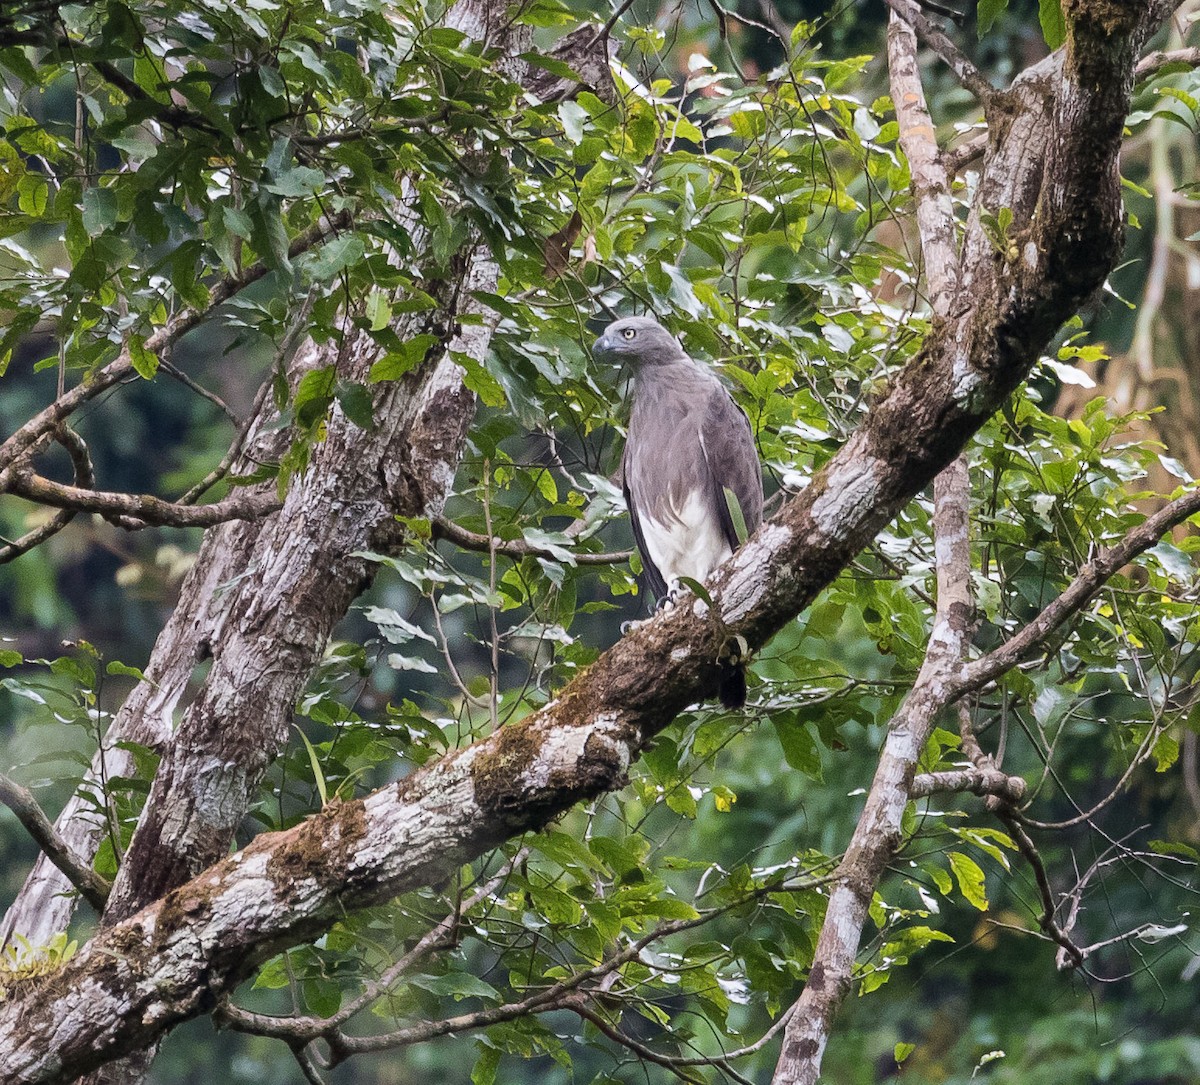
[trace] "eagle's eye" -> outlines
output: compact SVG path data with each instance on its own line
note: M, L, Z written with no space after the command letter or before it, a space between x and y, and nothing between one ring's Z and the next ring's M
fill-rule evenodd
M636 330L632 328L627 328L622 330L622 335L624 339L631 340L637 335Z

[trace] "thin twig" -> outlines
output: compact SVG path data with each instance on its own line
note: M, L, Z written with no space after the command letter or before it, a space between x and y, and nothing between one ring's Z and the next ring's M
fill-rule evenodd
M362 991L352 999L343 1003L336 1013L327 1018L308 1017L279 1017L251 1012L226 1002L214 1014L220 1023L236 1030L283 1039L302 1046L335 1030L392 987L403 974L445 940L466 915L496 891L529 854L529 848L522 848L470 896L420 938L412 948L389 966L378 979L365 983Z
M1140 60L1134 70L1135 79L1140 82L1155 75L1165 67L1175 65L1194 68L1200 66L1200 48L1190 47L1173 50L1160 50L1149 53Z
M1082 967L1084 960L1084 954L1071 940L1055 918L1056 907L1045 866L1035 845L1024 829L1013 810L1002 808L996 812L1020 852L1032 868L1042 901L1043 912L1039 919L1039 924L1044 932L1058 945L1075 968Z
M985 131L958 145L945 151L943 155L943 163L948 174L952 178L962 171L965 167L983 157L987 150L989 134Z
M1153 546L1174 527L1200 511L1200 486L1164 506L1126 534L1119 543L1101 553L1083 566L1069 586L1050 604L1007 642L981 658L966 665L956 681L956 696L980 689L1015 667L1027 655L1039 649L1058 628L1078 612L1096 595L1111 576L1139 555Z
M693 1085L702 1085L704 1079L688 1073L688 1068L675 1061L672 1057L658 1052L616 1028L588 1005L585 996L581 994L567 1001L564 1005L582 1018L590 1022L602 1033L616 1043L633 1052L646 1061L664 1067L680 1079ZM742 1085L754 1085L751 1081L728 1066L723 1058L715 1057L700 1062L711 1065L720 1065L722 1070Z
M444 518L437 518L431 523L434 539L444 539L464 549L485 553L495 553L516 558L532 556L557 560L561 560L554 552L546 548L533 545L523 540L506 540L470 531ZM578 565L600 565L619 564L629 560L632 555L632 550L597 553L578 551L571 551L571 560Z
M261 384L246 418L241 424L226 453L218 465L199 482L193 486L178 499L179 505L192 505L215 484L225 477L241 453L247 437L255 422L259 419L262 406L271 386L269 378Z
M159 360L159 369L165 372L179 382L214 405L232 421L235 426L242 426L243 422L221 397L201 385L187 374L169 362L165 357Z

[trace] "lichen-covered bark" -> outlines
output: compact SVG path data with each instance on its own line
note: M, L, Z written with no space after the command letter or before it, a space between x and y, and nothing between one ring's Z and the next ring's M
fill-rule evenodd
M629 762L686 705L715 691L719 650L726 637L739 633L757 648L804 607L891 518L942 469L1026 374L1051 334L1102 282L1120 247L1120 203L1113 170L1135 54L1166 7L1160 3L1104 4L1074 0L1072 46L1019 78L1008 94L1006 124L997 120L964 247L958 294L913 360L826 469L730 560L711 585L712 607L688 601L633 631L540 712L360 803L335 807L287 833L267 836L101 934L56 976L0 1007L0 1081L60 1081L150 1042L174 1022L203 1012L267 956L316 934L347 908L436 880L505 837L539 826L571 805L622 785ZM262 557L289 588L214 599L198 629L179 629L181 647L210 636L223 687L202 693L185 717L131 854L108 923L198 868L188 849L229 822L263 763L241 728L267 747L276 742L329 619L316 596L315 563L264 528ZM364 521L382 524L400 481L388 474L426 454L435 426L421 434L420 396L450 394L454 380L427 370L381 410L411 436L408 449L395 433L376 435L377 446L350 465L338 459L356 434L339 418L302 489L332 523L310 519L300 492L283 511L311 533L338 599L348 598L366 574L344 551ZM1005 245L985 235L979 211L1012 210L1015 229ZM903 729L896 731L895 765L911 760ZM871 845L888 846L885 816ZM268 690L269 705L236 683ZM306 601L317 612L291 610L292 598Z
M415 886L440 882L468 860L524 828L537 826L584 795L596 795L622 785L634 737L600 720L591 726L535 728L514 744L513 729L502 729L489 738L363 800L337 802L289 831L265 835L128 919L103 931L55 975L13 991L11 1001L0 1004L0 1080L7 1085L65 1081L152 1042L173 1024L207 1011L261 962L283 948L315 936L350 909L363 907Z
M462 249L449 277L428 287L442 304L393 328L401 339L432 330L442 345L401 381L375 387L373 428L364 432L336 408L306 472L292 483L282 510L263 520L227 523L207 533L177 606L159 638L140 682L114 720L85 789L96 795L100 778L134 774L132 759L118 742L155 747L165 755L101 922L110 926L223 856L263 774L286 740L292 709L337 622L370 581L374 566L353 554L392 547L402 540L395 516L437 517L452 481L475 404L448 352L453 349L482 359L492 324L473 298L474 290L495 290L497 266L485 247ZM55 867L39 861L0 927L0 945L20 934L37 946L68 925L74 902L69 885ZM345 344L304 345L293 365L293 385L307 369L336 364L339 376L364 383L377 350L366 336L350 331ZM77 854L91 856L107 827L95 804L77 794L59 817L60 832ZM497 40L494 27L507 25L506 6L493 0L463 0L449 19ZM260 463L277 459L288 436L273 430L274 412L268 397L248 442L248 455ZM200 690L185 704L188 684L198 663L212 659ZM415 242L420 240L420 223L402 206L396 216L409 219ZM526 44L523 31L509 27L517 54ZM483 321L459 323L468 312Z

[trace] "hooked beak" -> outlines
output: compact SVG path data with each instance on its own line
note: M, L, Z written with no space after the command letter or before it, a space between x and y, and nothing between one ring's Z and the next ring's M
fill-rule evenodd
M599 354L604 354L610 352L611 346L606 333L595 340L592 346L591 350L594 355Z

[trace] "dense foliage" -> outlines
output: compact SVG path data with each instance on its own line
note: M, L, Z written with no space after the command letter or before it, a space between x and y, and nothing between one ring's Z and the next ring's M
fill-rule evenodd
M266 782L238 843L262 828L287 828L323 805L379 785L543 705L619 634L619 623L646 614L617 481L623 375L597 367L586 347L609 315L651 311L719 370L752 420L770 495L799 492L846 438L927 330L906 163L885 78L872 57L833 55L825 23L792 22L782 41L727 15L719 24L644 16L613 27L615 91L578 81L554 46L582 17L554 0L518 5L499 34L526 34L522 71L493 62L495 44L444 26L440 6L376 1L63 5L51 16L29 2L0 17L0 362L5 430L128 351L133 373L71 423L91 449L100 490L151 492L186 505L272 478L281 494L302 474L333 410L369 429L373 388L344 380L334 366L288 385L297 339L339 340L349 324L369 334L382 352L368 383L395 381L448 335L435 323L466 248L486 245L501 267L496 291L477 292L495 334L483 365L462 354L478 411L444 521L412 521L402 554L379 554L376 584L348 618L297 708L294 740ZM280 1013L334 1014L367 991L352 1031L424 1040L421 1024L476 1014L472 1071L457 1038L341 1071L341 1080L398 1080L400 1058L433 1081L669 1079L653 1058L719 1060L716 1068L676 1063L685 1080L717 1080L731 1067L761 1081L774 1065L770 1042L725 1066L721 1052L754 1045L796 998L827 905L823 892L869 782L879 741L920 668L932 619L930 500L918 499L751 668L750 704L743 713L702 705L680 718L631 771L627 788L511 844L452 883L349 916L323 939L268 962L239 1002ZM1075 975L1056 975L1053 944L1037 940L1043 900L1026 856L979 799L957 793L912 802L906 815L903 865L879 888L855 990L862 996L827 1062L829 1080L874 1082L902 1062L911 1081L1182 1081L1200 1076L1200 1037L1192 1015L1195 788L1193 682L1199 645L1194 538L1181 530L1112 579L1095 604L969 707L973 729L1008 771L1028 781L1028 827L1074 939L1085 947L1113 939ZM1146 438L1149 416L1092 399L1075 418L1052 413L1057 387L1088 388L1112 348L1082 319L1066 329L1031 381L971 444L976 648L986 652L1024 626L1097 549L1112 545L1163 499L1145 479L1186 487L1199 466ZM86 515L1 570L4 768L56 808L103 739L195 548L198 532L163 528L132 535ZM95 862L111 877L128 842L156 759L138 750L144 776L106 781L94 799L111 832ZM286 453L241 475L218 468L262 386L288 436ZM281 1045L238 1045L228 1080L302 1081ZM1137 124L1156 110L1192 120L1191 76L1167 73ZM925 751L923 771L958 768L965 757L952 712ZM197 1043L190 1031L168 1044L157 1071L163 1081L184 1081ZM535 998L590 971L605 995L586 1006ZM0 516L12 539L53 515L7 495ZM956 91L934 104L968 136L974 117ZM533 1011L489 1024L484 1010L534 1000ZM39 469L70 482L67 457L46 449ZM421 333L400 338L398 314L431 313ZM27 858L30 847L2 820L6 853ZM24 864L5 863L4 889L15 894ZM176 344L163 332L178 320L198 326Z

